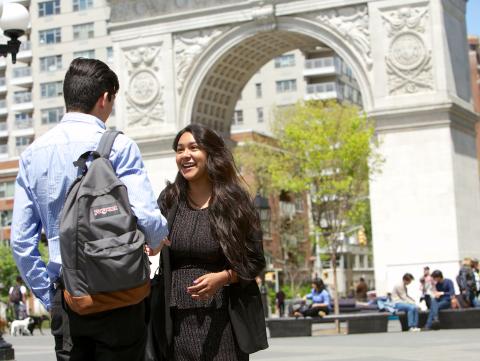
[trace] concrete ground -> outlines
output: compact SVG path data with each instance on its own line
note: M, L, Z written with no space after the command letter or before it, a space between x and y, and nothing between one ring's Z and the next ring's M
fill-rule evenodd
M445 330L413 333L394 331L399 328L395 324L388 333L353 335L333 335L327 330L318 330L313 333L321 336L293 338L283 338L269 339L270 346L267 350L259 352L251 356L252 361L380 361L434 361L475 360L480 353L480 329L464 330ZM36 335L18 337L4 336L6 340L14 345L16 361L55 361L53 349L53 337L49 336L47 331L43 337L36 331Z

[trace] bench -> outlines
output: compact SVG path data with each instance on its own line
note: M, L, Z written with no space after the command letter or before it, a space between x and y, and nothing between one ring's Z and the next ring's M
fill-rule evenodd
M332 315L328 315L318 319L313 319L313 323L333 322L338 321L347 323L347 333L350 334L387 332L388 328L388 321L389 313L379 312L359 312L361 313Z
M445 329L461 329L480 328L480 308L466 308L464 309L448 309L440 310L439 313L440 328ZM408 327L407 314L404 312L398 312L399 320L401 324L402 331L407 331ZM419 323L418 327L424 327L428 317L429 311L419 311Z
M353 334L366 333L387 332L388 326L388 319L389 313L379 313L381 312L369 313L363 313L331 315L315 318L273 318L267 319L267 326L270 332L270 337L293 337L312 336L312 323L329 323L338 321L347 323L347 334Z
M265 321L270 332L270 338L283 337L297 337L312 336L312 318L308 317L309 318L270 318Z

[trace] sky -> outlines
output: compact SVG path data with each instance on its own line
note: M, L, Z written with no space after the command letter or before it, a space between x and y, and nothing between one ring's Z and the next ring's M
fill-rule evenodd
M475 35L480 36L480 0L469 0L467 3L467 31L469 35Z

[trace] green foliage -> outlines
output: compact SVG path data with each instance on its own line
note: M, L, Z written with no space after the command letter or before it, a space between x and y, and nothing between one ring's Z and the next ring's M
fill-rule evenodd
M3 301L8 301L8 291L10 287L15 284L16 278L19 274L16 264L13 257L11 247L4 245L0 245L0 282L5 286L1 290L0 296ZM48 248L43 242L39 242L39 251L43 261L47 263L49 258L48 253Z
M355 106L343 104L333 101L309 101L297 103L294 107L284 108L276 113L274 128L275 145L249 142L236 150L237 161L242 168L258 177L258 187L265 190L286 191L297 193L307 192L310 196L313 226L320 237L320 244L327 248L334 261L343 240L342 235L347 234L354 226L363 225L368 239L371 239L370 212L368 196L368 186L370 177L379 171L383 161L378 152L374 123ZM334 264L334 282L336 282L336 273Z
M11 285L15 284L15 281L18 274L18 271L12 255L11 247L4 245L0 245L0 281L3 285L1 292L2 300L6 299L8 295L8 291Z

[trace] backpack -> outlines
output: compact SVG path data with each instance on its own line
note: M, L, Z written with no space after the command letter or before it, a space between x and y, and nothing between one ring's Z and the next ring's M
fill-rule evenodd
M70 309L81 315L96 313L140 303L150 293L150 269L148 257L144 252L145 236L137 227L137 219L131 209L126 186L118 178L109 159L109 155L115 139L120 132L106 131L103 135L96 151L90 151L81 155L74 165L80 169L80 175L73 183L69 189L60 219L60 231L59 238L62 263L62 284L64 298ZM88 169L86 163L91 159Z
M14 304L19 304L22 300L22 293L19 285L14 285L12 291L9 296L9 301Z

